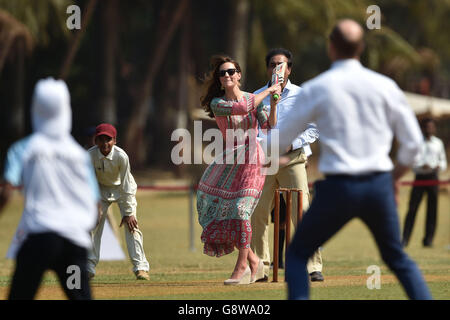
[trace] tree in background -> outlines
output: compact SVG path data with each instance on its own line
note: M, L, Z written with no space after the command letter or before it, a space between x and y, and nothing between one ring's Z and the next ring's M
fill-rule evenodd
M382 29L367 31L367 49L361 60L369 67L393 77L403 89L425 92L448 97L450 58L450 47L445 30L449 28L450 0L411 1L397 0L325 0L321 1L299 0L231 0L227 1L189 0L136 0L131 2L120 0L99 1L93 0L68 1L64 0L16 1L0 0L0 8L22 25L29 40L30 56L26 59L17 54L16 48L0 51L0 59L9 52L0 75L0 113L1 155L14 137L8 128L14 117L22 120L20 136L27 132L26 118L33 86L38 77L63 75L71 90L74 126L73 133L80 140L86 128L102 122L113 122L121 133L118 143L128 151L133 167L140 168L159 165L161 169L170 166L171 132L178 127L191 128L190 111L199 107L201 79L208 68L210 55L224 53L237 58L244 70L243 89L251 92L267 81L264 60L267 50L273 47L287 47L295 54L292 82L300 84L328 68L329 64L326 54L326 38L336 20L345 17L353 18L364 25L368 15L366 10L369 5L376 4L380 6L382 15ZM75 3L82 8L82 30L71 31L66 28L67 6ZM0 37L12 32L12 27L0 28ZM7 45L8 41L1 41L1 49Z
M12 110L14 110L10 117L9 127L13 136L20 136L25 133L24 116L24 97L25 56L31 54L34 43L33 38L28 28L23 24L17 20L6 11L0 10L0 76L7 59L14 65L14 74L13 78L14 88L12 102Z
M28 58L40 47L46 47L50 44L52 37L57 36L67 37L68 33L65 24L65 9L70 2L63 0L48 0L36 1L18 0L12 1L0 0L0 96L6 96L7 100L1 99L0 115L4 120L2 124L3 129L0 145L0 155L11 142L25 135L27 130L27 97L30 93L27 85L29 64Z

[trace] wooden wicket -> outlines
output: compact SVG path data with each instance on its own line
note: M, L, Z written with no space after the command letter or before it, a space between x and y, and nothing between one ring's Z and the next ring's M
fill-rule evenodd
M285 260L286 258L287 249L290 239L290 234L291 224L290 224L292 212L292 192L297 192L298 201L297 212L297 225L299 224L302 218L303 204L303 193L301 189L293 188L277 188L275 191L275 197L274 220L274 247L273 251L274 255L273 260L273 282L278 282L279 256L279 241L280 219L280 193L286 194L285 200L286 202L286 217L285 222L286 226L285 241Z

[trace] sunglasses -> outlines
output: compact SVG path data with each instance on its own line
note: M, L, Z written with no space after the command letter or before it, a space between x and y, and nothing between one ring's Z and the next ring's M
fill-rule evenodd
M230 69L223 70L219 70L219 73L220 77L224 77L226 74L227 72L229 76L233 76L237 71L238 70L234 68L230 68Z

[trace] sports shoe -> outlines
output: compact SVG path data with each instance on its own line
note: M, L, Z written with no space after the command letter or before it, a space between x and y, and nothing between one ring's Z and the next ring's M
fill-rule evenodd
M264 274L263 278L257 280L254 282L268 282L268 276Z
M138 280L150 280L148 272L143 270L139 270L135 272L136 278Z
M95 273L89 272L88 270L87 274L88 272L88 279L91 279L95 277Z
M310 273L310 278L311 282L319 282L324 281L324 278L321 272L317 271Z

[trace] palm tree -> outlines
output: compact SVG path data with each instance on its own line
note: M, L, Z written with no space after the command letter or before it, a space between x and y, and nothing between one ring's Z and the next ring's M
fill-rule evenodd
M250 0L233 0L232 2L230 16L229 40L228 41L229 53L235 60L239 62L242 72L241 82L245 84L245 77L246 75L248 43L249 31L248 24L250 9Z
M11 118L10 123L13 131L13 135L18 136L23 136L25 128L24 119L24 80L25 56L30 54L33 48L34 42L29 30L20 22L8 13L0 9L0 75L6 60L9 57L15 65L14 80L14 95L12 107L14 111Z
M82 15L83 17L81 25L81 29L75 32L75 34L72 38L66 55L63 61L59 74L59 78L66 79L67 76L76 54L79 48L81 40L85 32L93 14L98 0L89 0L89 1Z
M119 4L119 0L110 0L102 3L104 6L101 11L103 38L104 44L102 47L103 62L102 75L102 93L100 97L99 105L100 117L103 122L111 123L115 125L117 121L116 84L116 67L118 39Z
M0 54L0 73L8 56L13 57L12 61L15 67L14 86L11 124L13 132L12 136L19 137L24 135L25 131L24 82L25 84L25 56L30 53L35 46L46 46L49 42L50 36L48 31L50 26L56 33L67 34L67 29L65 23L66 8L70 1L63 0L48 0L36 1L18 0L14 1L0 0L0 27L1 31L0 36L1 47Z
M0 43L1 47L0 54L0 75L6 60L7 56L21 55L22 51L19 49L24 49L27 54L31 53L34 43L32 36L27 27L16 19L6 11L0 9ZM20 45L14 46L17 41L21 43Z
M25 26L32 36L37 45L46 46L49 44L51 38L50 29L56 35L63 35L68 36L70 32L67 28L66 23L67 16L66 9L69 5L74 4L74 1L64 0L42 0L38 1L18 0L11 1L9 0L0 0L0 8L8 12Z
M134 166L142 166L146 161L147 154L146 151L145 134L148 112L148 105L153 93L155 82L158 77L162 78L158 73L166 55L169 45L185 14L189 4L189 0L179 0L175 9L171 11L169 5L162 9L160 13L158 29L155 31L159 38L156 42L158 45L152 48L148 55L147 69L139 91L139 94L131 111L131 115L125 131L125 148L130 155ZM168 13L172 14L167 18Z

